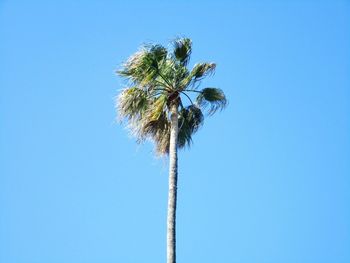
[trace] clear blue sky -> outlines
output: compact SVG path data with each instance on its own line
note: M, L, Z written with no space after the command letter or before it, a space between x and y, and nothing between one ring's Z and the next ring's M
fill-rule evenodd
M218 65L216 75L202 84L224 89L230 101L228 109L209 119L194 138L193 148L180 152L178 222L178 262L279 263L350 263L350 1L177 1L30 1L2 0L0 4L0 146L0 262L5 263L163 263L166 256L167 161L153 157L151 143L139 147L115 121L114 98L124 83L114 75L114 70L144 42L154 41L164 44L176 36L184 35L194 39L193 61L215 61Z

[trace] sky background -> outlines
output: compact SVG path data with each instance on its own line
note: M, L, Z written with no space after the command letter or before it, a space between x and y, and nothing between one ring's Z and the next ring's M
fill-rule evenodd
M202 87L215 86L224 90L230 103L226 110L206 120L204 126L194 137L193 148L179 152L178 239L178 262L281 263L350 263L350 1L121 1L31 1L1 0L0 6L0 263L107 263L166 262L167 160L154 157L152 144L138 145L115 120L114 98L125 83L114 74L115 69L144 42L157 42L165 45L176 36L187 36L193 39L193 53L191 67L197 61L214 61L218 64L216 74L202 83Z

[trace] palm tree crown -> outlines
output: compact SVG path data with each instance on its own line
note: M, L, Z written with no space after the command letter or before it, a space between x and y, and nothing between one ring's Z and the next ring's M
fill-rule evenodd
M181 148L191 144L193 135L203 123L204 119L203 110L206 110L207 114L211 115L217 111L223 109L227 103L226 97L221 89L208 87L203 89L199 89L200 81L209 75L214 74L216 63L196 63L191 71L187 68L192 50L192 41L188 38L179 38L170 43L172 47L168 49L161 45L156 44L144 45L125 62L117 73L128 80L129 85L119 95L117 99L117 108L120 118L128 120L128 126L139 142L149 138L155 142L157 153L161 155L168 154L171 127L170 116L172 106L177 109L178 117L178 138L177 147ZM183 105L186 100L189 105Z

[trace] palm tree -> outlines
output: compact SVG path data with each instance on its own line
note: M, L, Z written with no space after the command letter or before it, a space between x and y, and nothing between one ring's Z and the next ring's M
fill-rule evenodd
M213 74L216 67L216 63L197 63L191 70L187 68L192 50L192 41L188 38L177 38L171 44L171 48L168 49L161 45L155 44L144 45L125 62L117 73L122 77L128 80L128 85L119 95L117 99L117 108L120 118L127 121L129 129L139 142L149 138L153 140L156 146L156 152L160 155L169 155L169 186L167 228L167 263L176 263L176 238L175 229L176 217L178 162L177 150L191 144L193 135L203 123L204 117L202 110L206 110L209 116L226 106L227 101L222 90L210 87L199 90L199 85L202 79L209 75ZM189 105L185 106L183 101L188 101Z

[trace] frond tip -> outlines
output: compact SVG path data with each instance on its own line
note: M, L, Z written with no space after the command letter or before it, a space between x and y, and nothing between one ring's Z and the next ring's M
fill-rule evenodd
M215 88L203 88L205 89L201 90L196 100L197 105L201 107L205 108L209 106L208 114L210 115L214 114L217 110L221 110L225 108L227 104L227 100L224 93L221 89Z
M173 44L174 48L174 55L177 60L185 66L188 64L192 50L192 43L191 39L187 38L179 38L175 40L174 40Z

